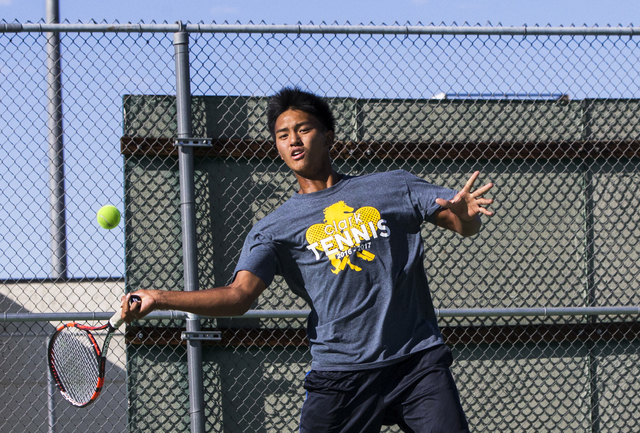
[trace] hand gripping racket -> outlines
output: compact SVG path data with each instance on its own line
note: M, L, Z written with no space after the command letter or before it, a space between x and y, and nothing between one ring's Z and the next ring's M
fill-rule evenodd
M119 328L124 322L121 317L121 313L119 309L105 325L93 327L81 325L75 322L59 326L50 338L48 346L48 365L56 384L64 398L76 407L84 407L96 400L103 388L106 358L109 344L115 330ZM104 329L108 330L101 350L93 335L89 332ZM137 295L130 296L129 304L141 301Z

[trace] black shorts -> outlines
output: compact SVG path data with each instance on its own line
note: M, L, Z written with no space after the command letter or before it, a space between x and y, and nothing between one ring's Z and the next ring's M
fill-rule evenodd
M397 425L405 432L468 432L468 426L453 378L449 368L452 362L451 350L442 345L418 353L400 362L384 367L369 370L351 371L312 371L306 376L304 387L308 393L302 408L300 427L300 433L378 433L383 425Z

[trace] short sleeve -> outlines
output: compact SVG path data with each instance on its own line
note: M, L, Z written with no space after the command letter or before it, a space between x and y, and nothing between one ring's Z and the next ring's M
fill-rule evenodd
M265 236L254 226L246 238L237 264L234 273L234 279L238 272L244 270L248 271L259 277L268 287L278 271L278 256L273 242L266 236Z
M451 200L457 193L457 191L440 186L434 185L418 177L407 172L403 172L404 178L408 189L411 202L415 210L422 216L423 220L431 223L435 222L434 213L442 208L435 202L436 198L440 198L446 200Z

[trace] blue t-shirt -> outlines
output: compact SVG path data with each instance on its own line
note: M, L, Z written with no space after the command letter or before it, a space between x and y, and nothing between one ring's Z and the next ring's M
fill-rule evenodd
M402 170L345 178L332 187L308 194L296 194L272 213L256 223L247 237L235 272L247 269L269 285L275 275L282 275L292 291L306 300L312 309L307 324L312 358L312 368L316 370L360 370L378 367L396 362L413 353L443 343L438 327L424 268L421 226L423 221L434 223L434 213L441 208L435 202L435 198L452 199L456 191L432 185Z

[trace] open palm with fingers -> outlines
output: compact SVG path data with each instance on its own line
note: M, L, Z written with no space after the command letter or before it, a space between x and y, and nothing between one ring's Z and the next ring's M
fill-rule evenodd
M479 171L475 171L471 176L462 189L450 200L436 199L436 203L444 209L447 209L464 221L470 221L475 219L481 214L492 217L494 213L485 207L493 203L493 199L484 198L483 195L493 187L493 183L488 183L472 192L474 184L480 173Z

